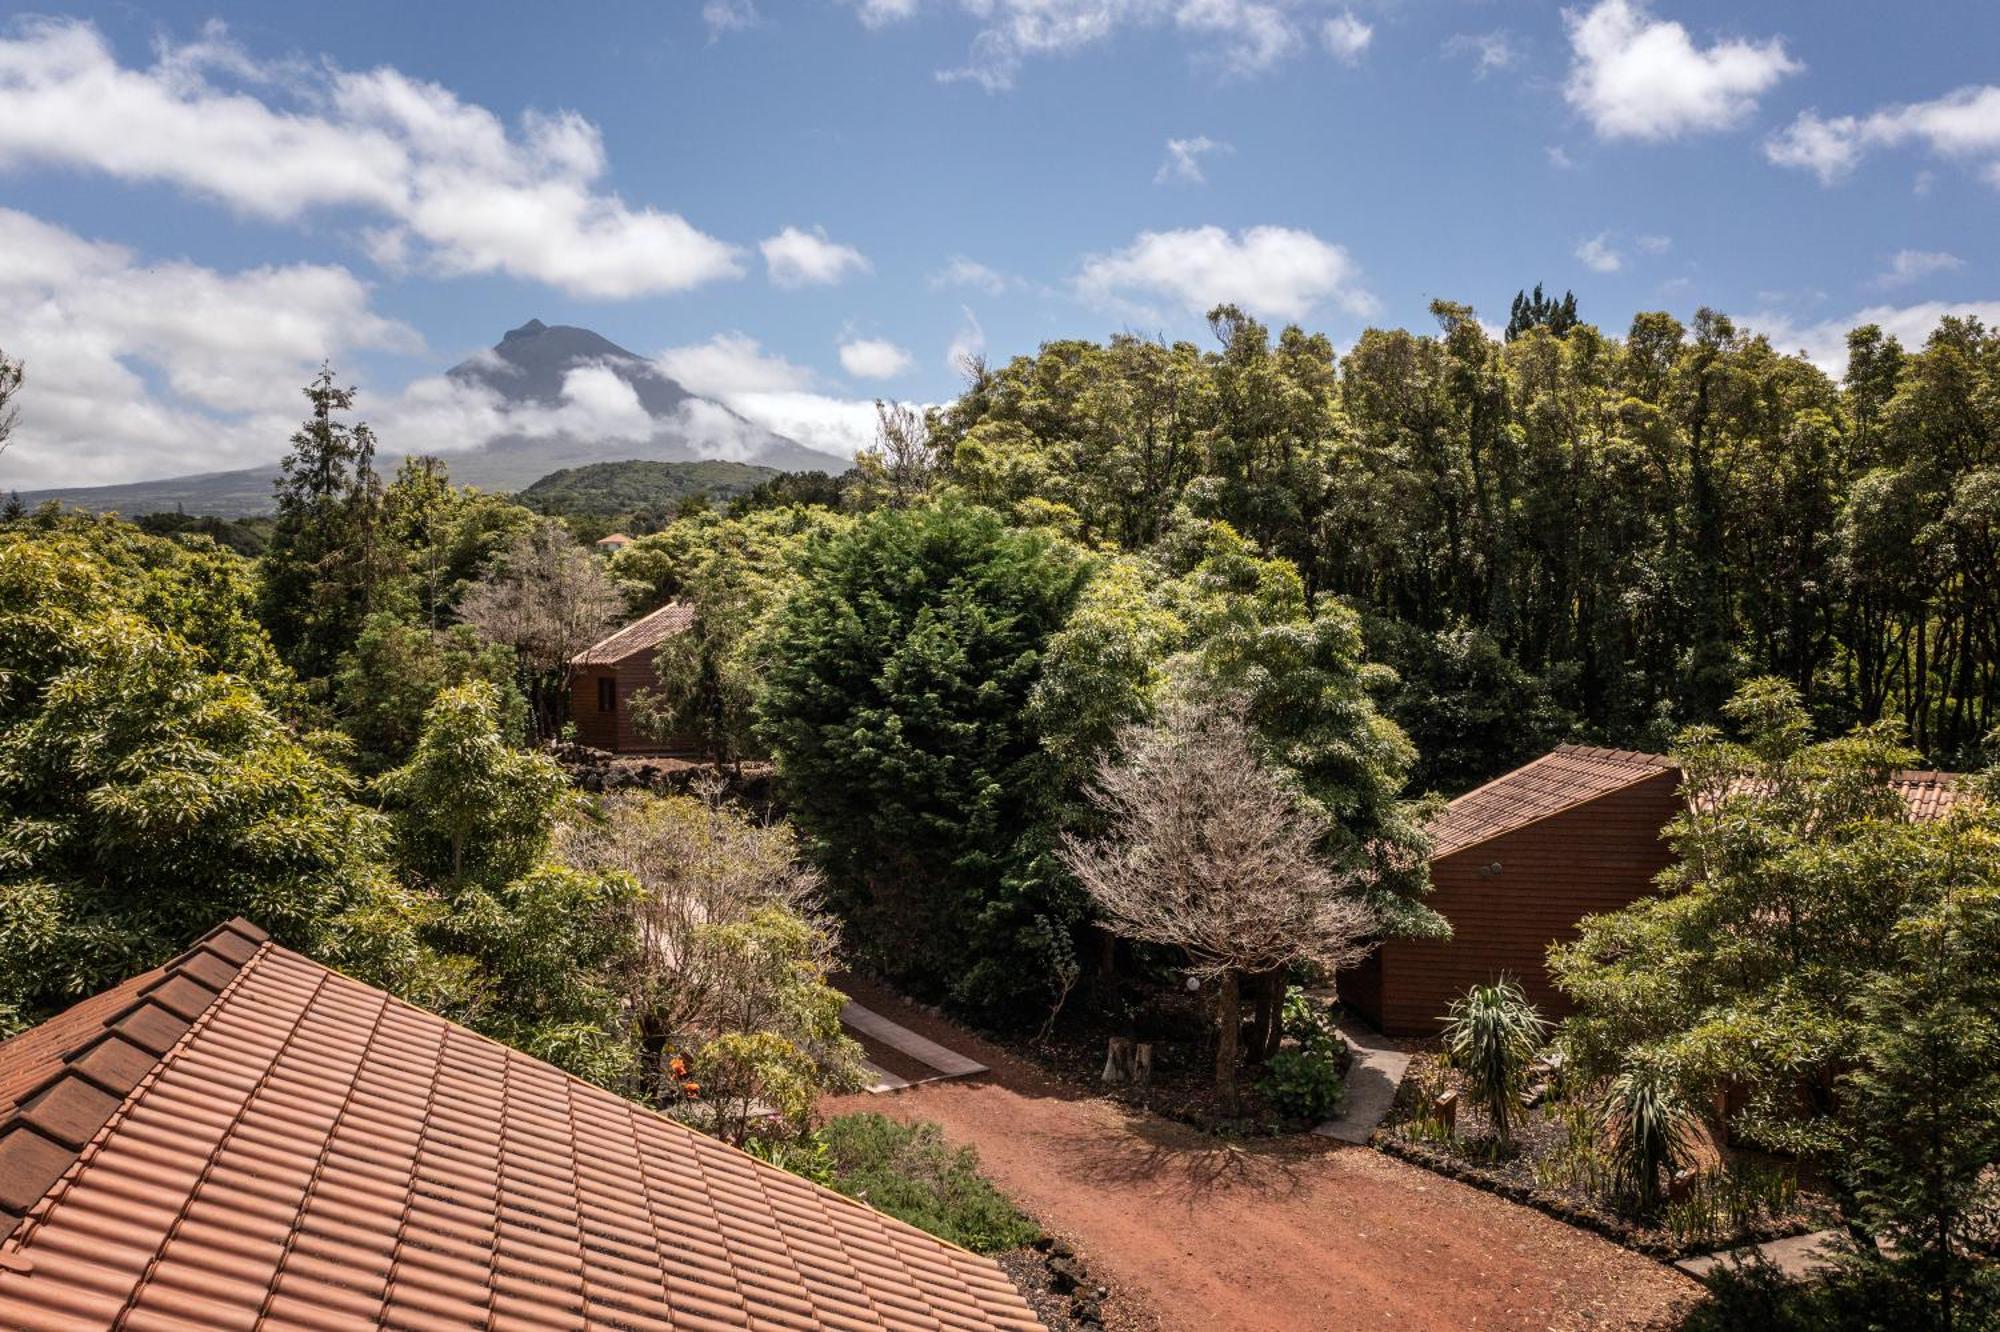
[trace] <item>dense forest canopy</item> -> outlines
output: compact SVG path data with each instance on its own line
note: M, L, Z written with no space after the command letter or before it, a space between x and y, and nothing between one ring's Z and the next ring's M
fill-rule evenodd
M1739 682L1767 673L1791 680L1824 730L1894 716L1929 762L1968 765L1995 721L2000 611L2000 338L1973 320L1945 319L1923 349L1905 349L1873 326L1854 330L1844 382L1705 310L1689 326L1662 312L1638 315L1621 341L1545 310L1509 342L1491 337L1466 306L1436 303L1437 333L1370 329L1341 357L1326 338L1288 327L1276 335L1229 306L1211 315L1219 349L1117 336L1106 343L1059 342L980 373L934 423L943 473L971 498L1091 544L1139 547L1161 540L1177 507L1221 519L1299 568L1314 599L1344 599L1365 615L1370 653L1399 672L1390 707L1422 751L1419 784L1459 788L1564 735L1659 749L1687 722L1711 719Z

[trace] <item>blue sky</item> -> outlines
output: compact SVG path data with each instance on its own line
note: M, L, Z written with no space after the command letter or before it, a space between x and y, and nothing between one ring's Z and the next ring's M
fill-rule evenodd
M281 450L304 374L325 354L358 383L391 448L458 449L508 424L438 381L438 372L530 317L593 327L744 413L833 450L865 438L872 396L936 402L954 392L963 351L1004 359L1052 337L1135 331L1205 337L1198 311L1222 298L1350 340L1367 324L1425 326L1432 297L1469 301L1494 323L1519 286L1574 287L1586 317L1616 331L1639 309L1719 307L1838 369L1839 333L1863 311L1915 340L1949 306L2000 317L2000 7L1968 0L1906 5L1599 0L1554 4L1461 0L693 0L642 5L93 5L11 13L0 33L0 348L28 359L31 380L0 486L124 480L269 461ZM616 420L621 406L579 396L573 426Z

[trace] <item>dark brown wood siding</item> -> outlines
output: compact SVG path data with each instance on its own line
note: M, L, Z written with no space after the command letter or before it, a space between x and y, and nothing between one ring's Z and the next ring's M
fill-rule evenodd
M699 756L700 745L693 735L676 735L661 739L641 734L635 724L631 701L640 690L658 689L658 679L652 664L653 652L650 648L615 663L578 666L571 685L569 706L577 743L610 752L694 758ZM616 689L614 705L609 711L600 710L600 680L614 680Z
M1378 949L1377 960L1350 984L1358 1007L1388 1034L1434 1034L1451 1002L1475 984L1491 983L1504 973L1516 977L1546 1017L1562 1017L1570 1008L1549 982L1545 958L1550 943L1573 939L1582 916L1617 909L1653 890L1653 879L1672 859L1660 832L1679 809L1677 772L1665 772L1432 862L1430 905L1453 924L1454 938L1443 942L1391 940Z

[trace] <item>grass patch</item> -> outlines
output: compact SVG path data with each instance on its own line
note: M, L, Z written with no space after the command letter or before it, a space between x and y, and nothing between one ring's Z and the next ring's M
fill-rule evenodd
M950 1147L936 1123L902 1124L872 1112L831 1118L818 1133L827 1155L832 1187L887 1214L977 1253L994 1253L1028 1244L1040 1237L1040 1230L978 1173L977 1155L970 1147Z

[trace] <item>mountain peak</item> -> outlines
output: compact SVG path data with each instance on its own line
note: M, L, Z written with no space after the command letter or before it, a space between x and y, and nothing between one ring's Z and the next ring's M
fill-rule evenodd
M547 331L547 326L537 318L532 318L520 327L507 331L503 337L503 342L508 341L541 333Z

